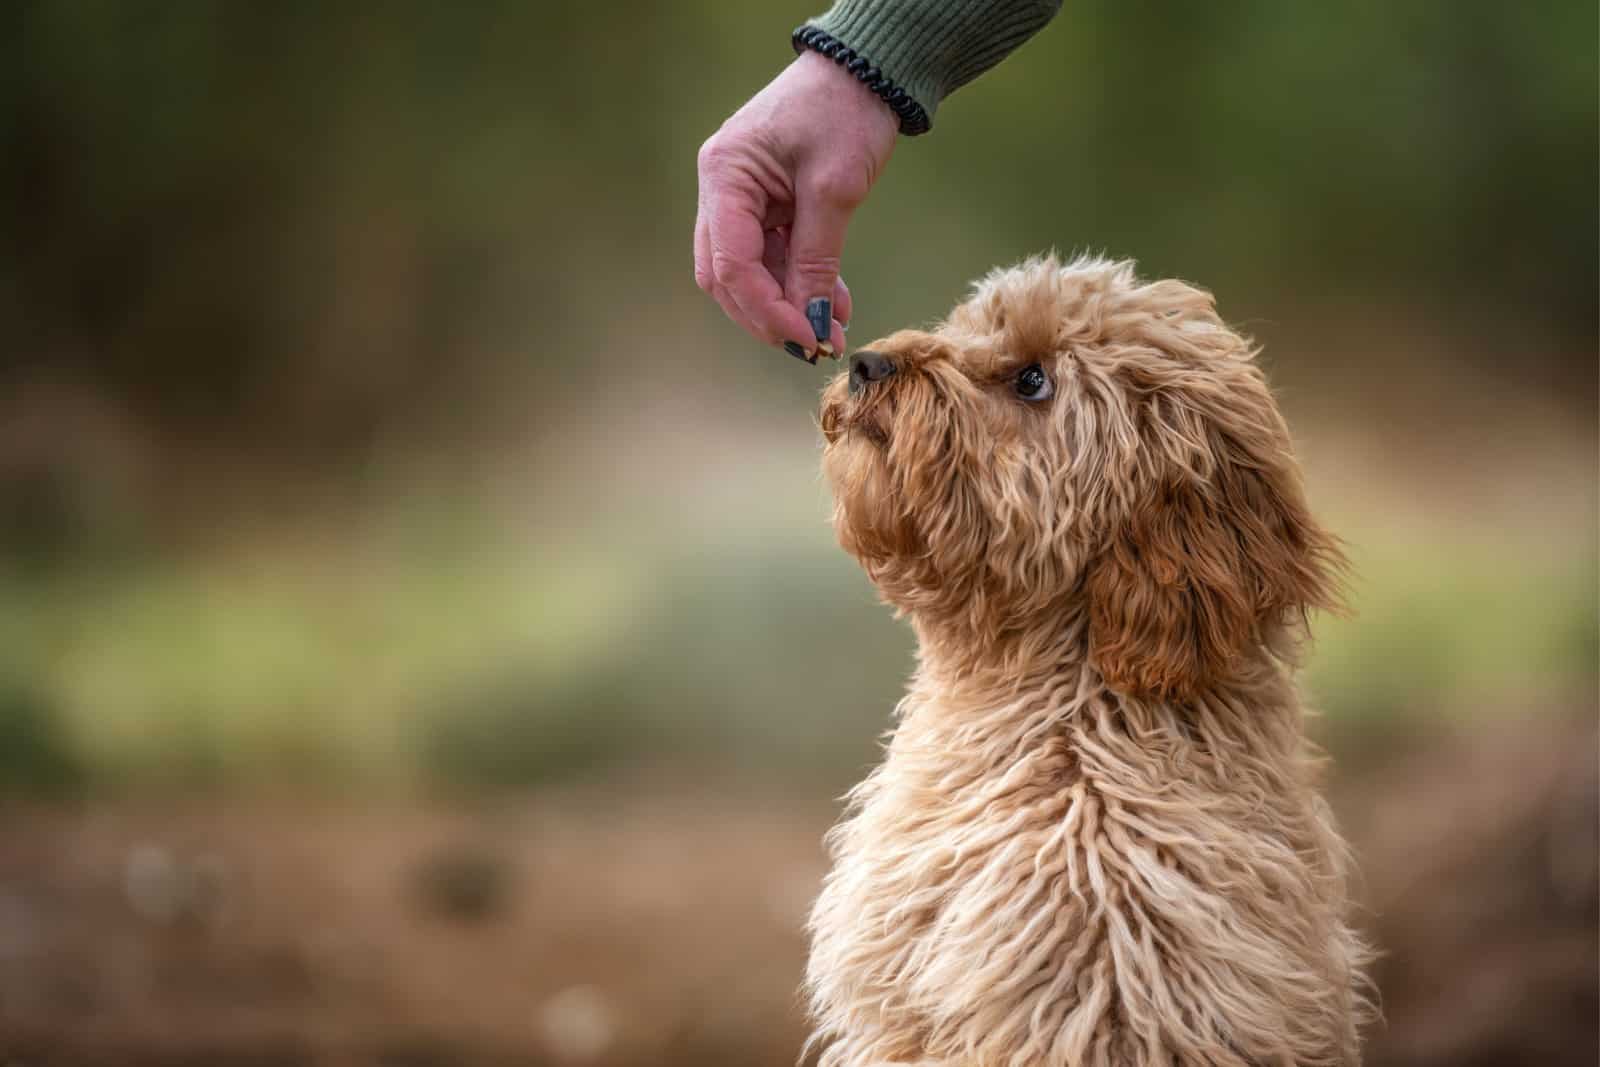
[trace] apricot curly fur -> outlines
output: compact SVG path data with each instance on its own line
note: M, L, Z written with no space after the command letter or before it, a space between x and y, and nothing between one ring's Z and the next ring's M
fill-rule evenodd
M897 372L850 395L844 375L825 389L821 417L838 537L919 638L918 663L881 764L850 793L847 814L828 836L833 865L812 913L807 987L821 1067L1087 1067L1357 1065L1359 1026L1371 1011L1361 970L1370 954L1346 923L1348 855L1317 785L1320 759L1303 734L1304 711L1291 675L1310 609L1336 607L1341 551L1309 512L1289 436L1249 342L1223 324L1209 294L1178 281L1140 282L1127 262L1043 257L991 274L935 329L901 331L869 347L891 359ZM1051 376L1053 397L1031 404L1011 387L1018 370L1034 362Z

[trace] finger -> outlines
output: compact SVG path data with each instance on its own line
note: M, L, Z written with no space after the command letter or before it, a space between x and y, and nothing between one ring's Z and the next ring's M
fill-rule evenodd
M828 322L832 317L832 302L839 275L839 266L851 209L837 199L824 195L811 195L797 202L794 221L791 226L783 293L791 305L803 310L820 298L828 304L818 323L826 336Z
M695 271L697 285L717 303L729 320L742 326L742 314L735 303L717 285L711 271L709 224L703 209L697 215L694 237Z
M743 327L744 315L732 298L717 284L711 274L709 228L703 218L697 222L695 234L696 281L704 291L713 298L730 321Z
M788 226L777 226L766 230L764 236L763 265L775 279L783 279L786 273L788 235ZM841 281L835 283L834 298L834 308L843 307L845 318L840 321L835 313L835 321L830 332L830 340L833 353L836 357L844 352L844 323L848 321L849 305L850 298L848 289Z
M708 294L713 292L715 285L711 269L710 245L708 225L703 212L697 211L693 242L694 262L694 273L697 286Z
M850 291L841 278L835 283L832 304L833 321L829 338L835 357L845 354L847 342L845 335L852 309ZM781 248L774 256L770 251L775 244L782 244L773 240L769 231L769 255L763 259L769 270L779 277L784 277L786 262L786 249Z
M747 317L728 292L722 287L714 284L709 293L731 322L748 332Z
M788 232L786 225L767 229L764 233L763 265L770 275L781 284L786 272Z
M714 290L715 282L712 270L707 199L710 183L704 169L703 160L697 160L697 200L693 239L694 271L697 287L709 294Z
M851 292L841 277L840 279L836 280L833 292L833 317L843 326L847 327L850 321L853 310Z
M778 280L763 265L766 240L761 224L762 212L750 194L730 187L715 191L709 202L709 233L713 278L739 308L739 323L764 343L798 342L809 354L817 342L802 312L785 302Z
M713 176L707 172L704 159L700 160L700 173L694 241L695 274L697 285L714 299L729 320L749 333L756 333L748 317L729 292L716 278L711 233L711 212L707 206L716 200L716 184Z

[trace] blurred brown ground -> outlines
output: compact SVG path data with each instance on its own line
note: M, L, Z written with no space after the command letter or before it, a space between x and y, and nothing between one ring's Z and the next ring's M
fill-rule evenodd
M57 808L8 807L0 872L0 1047L15 1065L346 1064L379 1067L516 1064L789 1066L804 1037L795 991L803 964L802 914L823 870L819 839L832 814L765 788L636 778L473 804L300 801L280 797ZM1415 1067L1594 1064L1599 1049L1595 727L1577 715L1530 730L1517 726L1398 742L1398 750L1351 757L1339 764L1335 797L1362 864L1364 920L1385 955L1376 971L1388 1021L1369 1034L1369 1064Z

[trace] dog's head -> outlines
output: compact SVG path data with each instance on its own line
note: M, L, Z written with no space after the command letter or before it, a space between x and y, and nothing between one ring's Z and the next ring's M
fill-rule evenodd
M1333 604L1340 550L1310 516L1286 428L1248 343L1220 321L1209 294L1177 281L1139 282L1130 263L1045 258L993 273L936 330L898 332L857 353L824 393L821 418L838 535L890 602L926 628L978 649L1048 655L1065 641L1082 640L1107 683L1127 693L1176 700L1190 699L1235 675L1257 647L1281 648L1280 638L1310 607Z

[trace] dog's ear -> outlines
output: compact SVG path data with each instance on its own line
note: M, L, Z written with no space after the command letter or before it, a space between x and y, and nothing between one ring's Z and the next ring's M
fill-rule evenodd
M1293 463L1278 468L1236 460L1217 463L1205 478L1190 470L1165 479L1142 493L1119 530L1087 572L1091 650L1101 674L1114 688L1137 695L1179 701L1193 700L1233 676L1245 653L1257 644L1274 642L1277 632L1313 607L1337 608L1337 583L1344 562L1336 540L1321 529L1309 514Z

